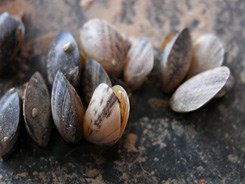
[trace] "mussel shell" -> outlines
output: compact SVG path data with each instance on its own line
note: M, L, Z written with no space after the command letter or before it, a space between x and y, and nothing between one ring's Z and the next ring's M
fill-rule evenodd
M180 33L176 34L174 38L170 41L164 50L162 56L160 67L160 79L162 82L162 87L164 92L167 93L173 92L181 83L185 77L189 69L191 64L192 50L192 45L190 33L188 28L184 28Z
M131 46L128 52L126 65L124 69L124 82L128 85L131 90L135 90L141 86L147 76L151 71L153 67L154 61L154 57L152 44L149 42L147 38L142 37L135 41Z
M60 71L58 71L55 78L53 85L51 97L51 106L52 114L54 122L55 125L62 138L66 141L71 143L75 143L79 141L82 137L82 128L84 113L84 108L80 98L74 88Z
M178 88L173 95L170 100L170 105L171 109L177 112L188 112L193 111L198 109L204 105L212 99L223 87L227 81L230 75L230 71L228 67L222 66L223 67L219 67L212 69L208 70L199 74L198 74L186 81L180 86Z
M85 64L85 67L82 79L83 81L83 90L87 104L89 103L94 91L99 84L104 83L111 87L111 82L109 77L104 69L101 64L100 64L94 60L87 60Z
M127 41L110 25L105 21L97 19L92 19L84 24L80 32L80 39L83 53L87 59L94 59L100 63L108 73L111 76L118 76L122 73L125 63L125 61L129 45Z
M37 72L33 74L26 87L24 95L23 108L23 112L26 128L28 133L34 141L38 146L43 147L47 146L48 143L50 138L51 132L52 123L51 114L51 101L49 92L43 78L42 77L40 73Z
M80 81L80 55L78 46L74 38L70 32L60 31L57 35L53 41L49 50L47 58L47 72L48 78L50 85L52 85L57 72L59 70L61 71L73 86L77 86Z
M223 64L224 56L224 50L223 45L218 37L212 34L206 34L201 36L194 42L193 47L193 55L191 67L189 72L188 73L188 78L189 78L199 73L207 70L210 69L221 66Z
M130 104L127 92L124 89L124 88L119 85L116 85L112 87L114 93L117 97L120 106L121 118L121 123L120 134L118 139L120 139L123 134L127 124L130 112Z
M118 140L120 135L121 121L121 117L120 106L117 97L112 90L107 84L101 83L95 90L85 114L83 126L83 130L84 136L88 141L98 145L104 145L111 146Z
M0 152L0 156L4 156L10 152L16 143L19 132L20 114L21 109L20 104L20 100L18 94L13 87L12 89L7 92L6 93L2 98L0 101Z
M24 34L25 31L24 24L20 21L15 20L12 16L5 12L0 15L0 75L7 68L11 68L10 65L12 65L13 60L12 62L13 57L17 54L17 52L20 48Z

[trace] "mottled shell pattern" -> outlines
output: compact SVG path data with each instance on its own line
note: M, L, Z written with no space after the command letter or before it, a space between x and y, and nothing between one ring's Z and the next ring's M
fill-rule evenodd
M101 83L95 90L85 114L83 126L83 130L84 136L87 140L95 144L100 145L112 146L118 141L122 134L126 126L129 114L129 109L130 107L128 98L126 92L123 88L118 86L110 87L107 84Z
M131 46L128 52L126 65L124 69L124 81L131 90L134 90L141 86L144 81L146 77L151 71L153 67L154 62L154 58L153 49L152 45L148 39L144 37L137 39Z
M117 30L105 21L97 19L92 19L84 24L80 32L81 49L86 59L94 59L100 63L108 73L111 76L120 76L123 70L129 46L129 44L119 33Z

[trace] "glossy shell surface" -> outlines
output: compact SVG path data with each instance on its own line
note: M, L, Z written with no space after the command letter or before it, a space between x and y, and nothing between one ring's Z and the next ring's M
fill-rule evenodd
M51 104L52 114L54 122L55 125L62 138L66 141L71 143L75 143L79 141L82 137L82 128L84 112L84 108L80 98L76 92L74 88L60 71L58 71L55 78L52 90L51 99Z
M80 54L78 46L74 38L70 32L66 32L62 31L57 34L57 35L53 41L49 50L47 58L47 71L48 79L51 86L57 73L59 69L66 77L73 86L77 86L80 80Z
M104 145L111 146L118 140L120 136L121 120L121 116L120 105L116 96L111 88L107 84L101 83L95 90L88 107L85 113L83 128L84 136L87 140L95 144L100 145Z
M15 90L16 89L11 89L4 95L0 101L0 133L1 131L0 138L0 156L4 156L8 154L12 149L16 143L19 132L20 113L21 109L20 104L20 100L18 94Z

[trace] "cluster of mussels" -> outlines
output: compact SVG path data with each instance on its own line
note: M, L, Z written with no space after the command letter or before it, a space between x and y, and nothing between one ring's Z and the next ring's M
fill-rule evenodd
M23 113L25 125L27 132L36 144L41 147L47 146L51 133L52 121L62 138L68 143L77 143L83 138L98 145L112 146L119 140L125 129L129 117L130 107L128 95L122 86L118 85L113 86L110 77L121 77L126 86L132 91L140 87L154 66L154 52L152 44L144 36L131 42L120 34L115 28L106 22L98 19L93 19L83 25L80 32L80 49L70 32L60 31L54 39L47 54L46 63L48 86L40 73L36 72L25 85L19 88L13 88L6 92L0 101L0 156L5 156L11 151L17 139L20 126L20 122ZM224 53L222 45L218 38L213 35L202 35L193 45L188 28L179 32L174 32L167 36L162 45L162 55L159 69L164 93L175 92L170 101L170 107L176 112L187 112L198 109L212 98L222 96L232 87L233 79L228 68L222 65ZM12 57L19 48L24 34L24 26L22 22L16 20L7 13L2 13L0 17L0 70L5 70L4 65L12 65L2 58ZM82 101L76 90L82 85L84 103ZM86 110L83 104L87 104ZM188 80L183 83L184 79Z
M47 83L39 72L34 73L26 84L19 87L13 88L7 91L0 101L0 156L5 156L11 151L15 144L20 130L21 119L24 120L26 131L37 145L41 147L46 147L50 139L52 124L53 122L59 133L66 142L73 143L77 143L83 138L95 144L99 145L112 146L119 140L125 129L128 120L130 109L130 105L128 95L122 86L118 85L113 86L109 76L113 77L117 77L123 74L125 83L135 89L143 83L143 79L149 74L153 66L153 48L150 42L145 38L138 39L135 43L130 46L129 42L120 35L114 28L104 21L96 20L92 20L85 24L81 30L81 52L79 47L71 33L63 31L59 32L51 44L46 59ZM0 42L1 70L6 70L5 65L12 65L1 58L12 56L17 57L14 52L20 48L24 32L24 25L20 20L16 20L7 13L0 14ZM82 86L84 103L82 101L77 91L75 90ZM135 59L137 59L139 65L145 65L149 66L147 70L141 67L135 68ZM132 82L137 80L137 86ZM88 105L86 110L84 104Z
M198 109L214 98L219 98L224 96L234 85L234 78L227 66L222 66L224 59L224 48L219 38L212 34L205 34L200 36L194 40L192 40L189 29L185 27L182 31L170 33L163 41L161 47L162 51L160 65L160 79L162 82L162 88L165 93L173 93L173 94L170 100L170 107L173 111L180 112L190 112Z

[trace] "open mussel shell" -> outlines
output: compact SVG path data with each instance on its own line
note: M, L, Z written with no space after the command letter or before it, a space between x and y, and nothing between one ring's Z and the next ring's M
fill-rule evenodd
M171 109L177 112L188 112L193 111L198 109L204 105L208 102L223 88L227 81L230 75L230 71L228 67L222 66L223 67L219 67L212 69L208 70L199 74L198 74L186 81L181 85L178 88L172 96L170 100L170 105Z
M19 132L20 114L21 109L20 104L20 100L18 94L14 88L12 88L4 95L0 101L0 152L0 156L5 156L11 151L15 144L16 143Z
M121 121L120 134L118 138L119 140L123 134L127 124L130 112L130 104L127 92L125 90L122 86L118 85L116 85L112 87L113 91L117 98L120 106L121 117ZM116 139L115 143L117 141Z
M154 57L152 44L147 40L149 39L142 37L144 38L140 38L133 43L130 48L127 55L127 61L124 70L124 81L128 86L131 90L135 90L141 86L147 76L151 71L153 67L154 61Z
M43 78L42 77L40 73L37 72L33 74L26 87L24 95L23 108L23 112L26 128L28 133L34 141L38 146L43 147L47 146L48 143L50 138L51 132L52 123L51 114L51 101L49 92Z
M223 64L224 56L224 50L223 45L218 37L212 34L206 34L201 36L194 42L193 47L193 55L191 67L189 72L188 73L188 78L206 70L221 66Z
M59 70L61 71L73 86L77 86L80 81L80 55L78 46L74 38L70 32L60 31L53 41L49 50L47 58L47 72L48 78L50 85L52 85L57 72Z
M85 64L85 68L83 74L82 80L83 88L83 93L85 96L85 97L87 104L89 103L94 91L99 84L104 83L111 87L111 82L109 77L104 69L101 64L100 64L94 60L87 60Z
M82 137L82 128L84 113L84 107L80 98L74 88L60 71L58 71L55 78L53 85L51 97L51 104L52 114L54 122L55 125L62 138L66 141L71 143L75 143L79 141Z
M167 93L173 92L181 83L185 77L189 69L191 64L192 50L192 45L190 33L188 28L185 28L180 32L173 37L171 41L167 44L162 54L161 62L160 67L160 79L162 83L162 87L164 92Z
M24 35L25 30L24 25L21 21L18 21L11 16L7 13L6 12L1 14L0 15L0 71L1 73L12 64L12 60L17 53L21 46Z
M125 61L129 45L127 41L110 25L105 21L97 19L92 19L84 24L80 32L80 39L81 43L82 51L86 58L87 59L94 59L100 63L108 73L111 76L118 76L122 73L125 63Z
M83 127L84 137L89 141L95 144L100 145L112 146L118 141L122 134L124 130L127 123L128 116L129 110L129 102L127 96L125 99L126 91L118 87L111 88L106 84L102 83L96 88L92 97L89 105L85 114Z

